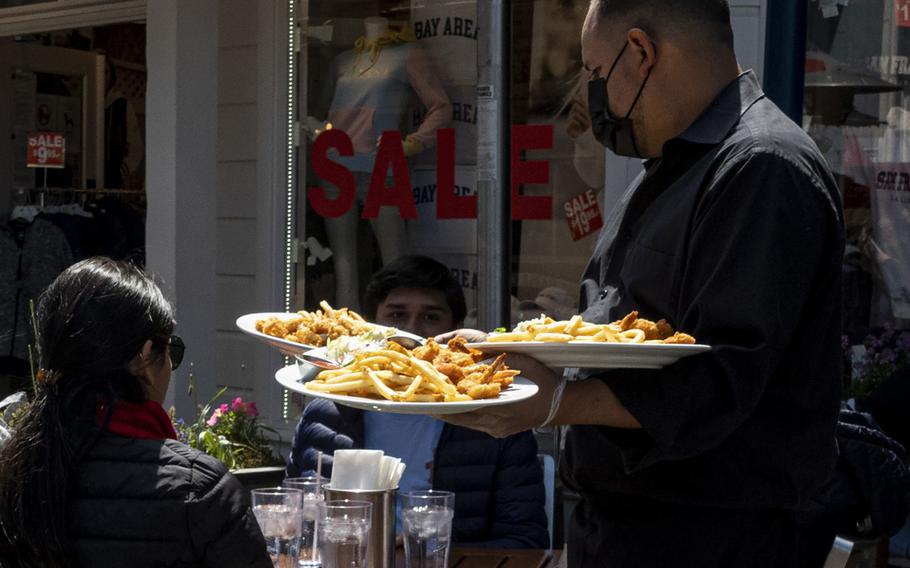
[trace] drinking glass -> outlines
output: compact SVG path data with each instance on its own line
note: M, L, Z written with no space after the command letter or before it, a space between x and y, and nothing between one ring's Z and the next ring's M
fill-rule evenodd
M268 550L275 568L297 568L302 520L303 490L290 488L279 487L268 489L256 489L251 491L253 511L266 541Z
M453 514L454 492L429 490L402 493L401 500L402 523L405 534L405 555L407 568L447 568Z
M318 511L318 503L324 500L323 487L328 483L327 479L316 476L306 476L308 477L289 478L284 480L283 486L303 490L302 521L299 550L299 566L309 568L321 566L317 544L318 540L318 525L317 521Z
M319 513L318 518L319 532L318 547L323 568L367 568L368 550L372 513L372 503L345 499L341 500L325 501L317 503Z

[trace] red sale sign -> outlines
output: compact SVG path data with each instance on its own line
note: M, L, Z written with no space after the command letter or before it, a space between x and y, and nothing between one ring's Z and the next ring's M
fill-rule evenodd
M52 132L36 132L28 136L27 167L42 168L63 168L65 163L65 138L62 133Z
M910 27L910 0L895 0L896 8L896 22L898 27Z
M590 189L568 201L563 206L573 240L577 241L600 230L603 226L603 220L594 191Z

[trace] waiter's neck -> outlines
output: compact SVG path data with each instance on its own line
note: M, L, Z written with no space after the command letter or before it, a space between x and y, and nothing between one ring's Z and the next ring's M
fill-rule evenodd
M655 92L665 103L657 107L646 143L650 157L658 158L662 157L664 145L684 132L702 115L722 91L732 83L743 71L731 52L729 57L715 57L708 61L703 60L696 65L686 65L672 66L662 85L663 96Z

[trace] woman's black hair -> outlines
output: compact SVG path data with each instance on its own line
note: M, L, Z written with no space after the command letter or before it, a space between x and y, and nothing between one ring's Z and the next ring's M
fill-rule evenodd
M91 258L66 269L39 297L36 314L38 364L46 373L47 381L39 384L33 400L12 437L0 450L0 566L65 566L70 564L70 553L67 535L68 497L81 458L97 438L100 431L97 414L99 400L142 402L147 400L146 386L127 369L149 339L153 341L153 358L146 364L156 364L164 354L168 337L175 328L173 308L152 279L136 266L106 258Z
M375 319L378 307L388 296L391 291L397 288L416 288L435 289L443 292L456 324L463 322L467 312L465 297L462 288L446 266L435 260L424 256L409 255L400 257L387 265L373 275L367 286L364 301L365 316L371 320Z

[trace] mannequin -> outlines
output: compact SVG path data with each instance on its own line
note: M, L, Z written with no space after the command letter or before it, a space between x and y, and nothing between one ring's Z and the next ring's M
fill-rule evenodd
M409 102L415 93L426 108L426 116L415 132L403 136L403 150L406 158L418 154L434 142L436 129L446 126L451 116L451 105L424 55L407 33L391 30L387 18L373 17L364 19L364 35L355 42L354 49L340 54L333 62L331 71L336 86L327 119L332 128L344 131L353 141L355 156L332 158L354 173L358 202L363 203L369 186L379 140L383 131L399 129ZM325 220L335 270L336 286L335 305L359 309L359 278L358 263L363 251L358 250L357 228L360 215L358 206L342 216ZM383 263L388 263L407 251L407 238L405 223L395 208L383 207L376 218L369 220L378 242Z

